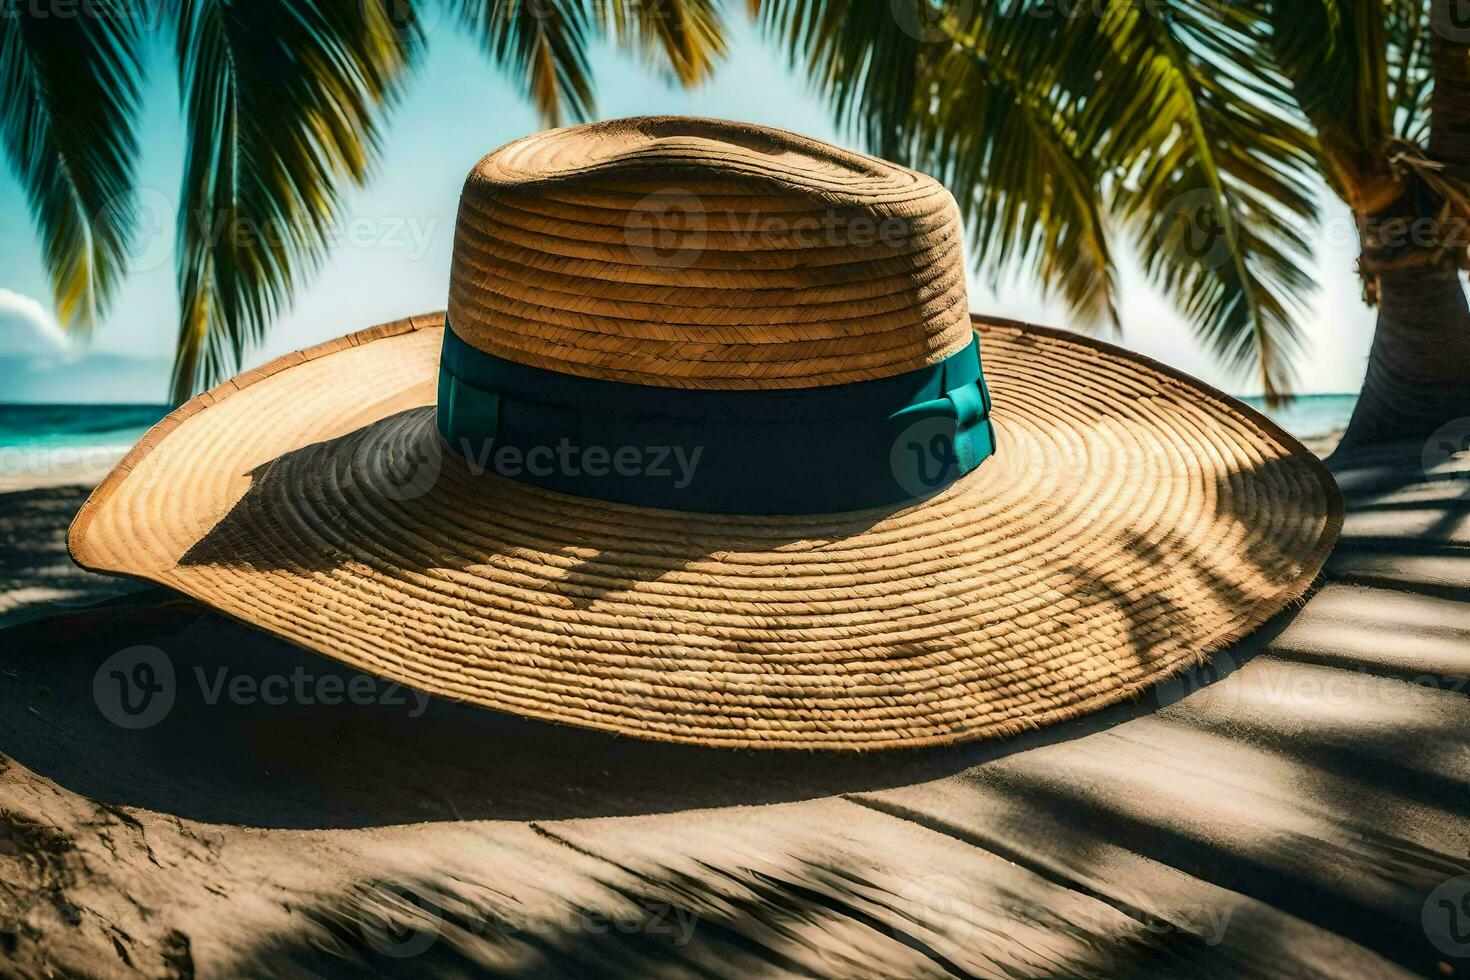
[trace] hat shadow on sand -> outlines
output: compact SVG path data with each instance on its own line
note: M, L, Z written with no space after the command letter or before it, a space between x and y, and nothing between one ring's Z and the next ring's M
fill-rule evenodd
M5 631L8 670L0 678L0 730L7 755L84 797L215 823L295 829L381 826L417 822L490 819L522 820L634 815L726 806L768 804L897 787L944 777L1016 752L1087 735L1162 708L1234 669L1281 627L1274 622L1215 663L1167 681L1140 699L1005 740L867 754L719 749L654 742L530 720L391 686L158 590ZM105 693L110 656L141 647L166 657L174 675L170 707L160 721L138 729L121 728ZM263 687L244 697L229 690L235 679L305 676L309 698L267 704ZM368 698L348 698L355 677Z
M0 744L20 763L87 797L217 823L289 828L357 827L461 819L549 819L643 814L712 807L776 803L897 787L947 776L1018 751L1086 735L1159 709L1237 667L1284 627L1295 609L1280 614L1226 655L1102 711L1002 740L869 754L719 749L662 743L545 723L413 692L267 635L162 589L25 625L4 632L7 671L0 675ZM244 562L259 570L283 557L253 546L249 529L285 503L281 496L319 489L344 476L332 464L378 442L381 427L403 423L398 415L335 439L303 448L253 472L251 489L179 564ZM128 671L115 668L120 651L173 674L167 710L144 728L116 723ZM347 551L326 544L319 553L297 551L283 567L327 569L351 557ZM1228 602L1247 600L1201 556L1185 555L1193 571ZM1072 572L1096 594L1124 596L1128 583L1110 581L1107 572L1074 566ZM590 559L566 575L605 588L612 570ZM707 538L662 565L640 573L651 575L697 557L710 545ZM331 521L329 494L317 494L317 519ZM424 568L454 559L436 551L420 554ZM1156 622L1130 626L1141 643L1158 627ZM1150 560L1149 545L1133 540L1124 545ZM855 518L854 531L882 516L871 512Z

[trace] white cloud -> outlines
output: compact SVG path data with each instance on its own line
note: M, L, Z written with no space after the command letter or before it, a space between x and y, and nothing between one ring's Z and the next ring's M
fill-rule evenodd
M71 343L52 314L36 299L9 289L0 288L0 356L38 356L64 354L70 350Z

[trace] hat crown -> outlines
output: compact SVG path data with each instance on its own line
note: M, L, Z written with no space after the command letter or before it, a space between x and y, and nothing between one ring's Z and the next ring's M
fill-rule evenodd
M468 344L505 359L566 374L656 386L719 389L815 387L892 376L934 364L964 348L970 339L959 216L952 196L933 179L898 166L787 132L748 124L674 117L648 117L550 130L512 143L481 159L464 184L457 223L449 300L449 323Z

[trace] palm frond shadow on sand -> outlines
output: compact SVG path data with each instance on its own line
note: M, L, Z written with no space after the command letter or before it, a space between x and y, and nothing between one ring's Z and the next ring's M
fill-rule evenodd
M1291 610L1199 672L1160 685L1139 701L1004 743L863 758L682 749L531 723L436 701L417 719L403 706L265 708L181 700L165 723L135 734L102 721L89 689L99 663L124 645L148 642L168 651L179 670L324 673L342 668L235 625L185 601L140 597L0 633L0 738L21 765L82 794L183 816L268 827L374 827L417 820L437 822L374 832L264 833L123 812L102 802L79 810L118 849L137 836L136 864L96 861L130 894L143 878L157 881L148 921L169 929L163 951L171 964L200 920L198 896L169 905L159 890L200 891L196 867L171 861L179 834L224 881L214 935L194 934L201 970L233 975L532 976L766 975L1273 976L1284 970L1350 976L1433 973L1439 959L1421 921L1426 895L1469 868L1462 849L1465 797L1455 776L1466 729L1462 684L1420 687L1422 665L1353 658L1405 630L1443 645L1463 633L1465 595L1400 585L1354 619L1342 604L1363 602L1363 561L1390 546L1389 527L1352 525L1331 583L1287 636ZM329 873L315 889L271 882L288 915L256 889L265 858L309 865L318 848ZM626 820L546 822L554 818L655 812L833 796L807 804ZM124 940L139 964L152 934L143 923ZM1268 641L1272 649L1223 684L1205 683L1244 664ZM1407 498L1384 485L1366 494L1369 504ZM1464 515L1464 494L1430 508ZM972 889L957 904L945 883ZM470 823L502 815L530 823Z
M489 973L502 977L816 975L973 976L978 960L1045 962L1041 972L1017 970L1013 975L1170 977L1214 975L1224 966L1241 965L1197 933L1118 916L1124 927L1110 933L1091 930L1001 889L1002 908L986 911L1023 931L1059 935L1045 955L1027 955L1023 941L985 933L972 908L925 907L889 868L831 866L830 859L793 854L754 866L701 863L693 870L667 866L610 868L606 878L591 882L596 895L568 899L558 913L541 918L527 915L512 897L447 874L406 880L367 880L303 910L301 927L293 933L263 936L238 967L265 973L304 970L315 976L465 976Z

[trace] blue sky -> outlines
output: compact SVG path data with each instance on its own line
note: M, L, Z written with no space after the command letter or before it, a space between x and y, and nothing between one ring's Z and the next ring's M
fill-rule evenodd
M539 128L535 115L478 50L446 20L429 24L428 51L388 125L381 162L369 184L348 194L339 227L340 241L245 367L386 319L444 307L458 189L469 168L487 151ZM174 71L165 36L154 42L141 133L140 200L153 219L135 247L134 270L90 344L67 344L57 333L40 249L20 188L7 170L0 173L0 401L163 401L178 313L171 251L178 185L184 152ZM593 55L600 118L676 112L770 123L836 142L846 142L803 80L735 14L730 55L711 82L692 93L671 87L631 57L603 48ZM1347 211L1332 201L1317 256L1320 291L1305 326L1311 349L1298 368L1300 392L1354 391L1360 385L1374 317L1362 304L1353 267L1356 248ZM1256 393L1253 381L1223 373L1193 341L1177 315L1126 261L1122 279L1124 344L1236 393ZM1021 279L990 289L978 284L972 270L971 306L978 310L1067 327L1064 307L1044 300L1035 284Z

